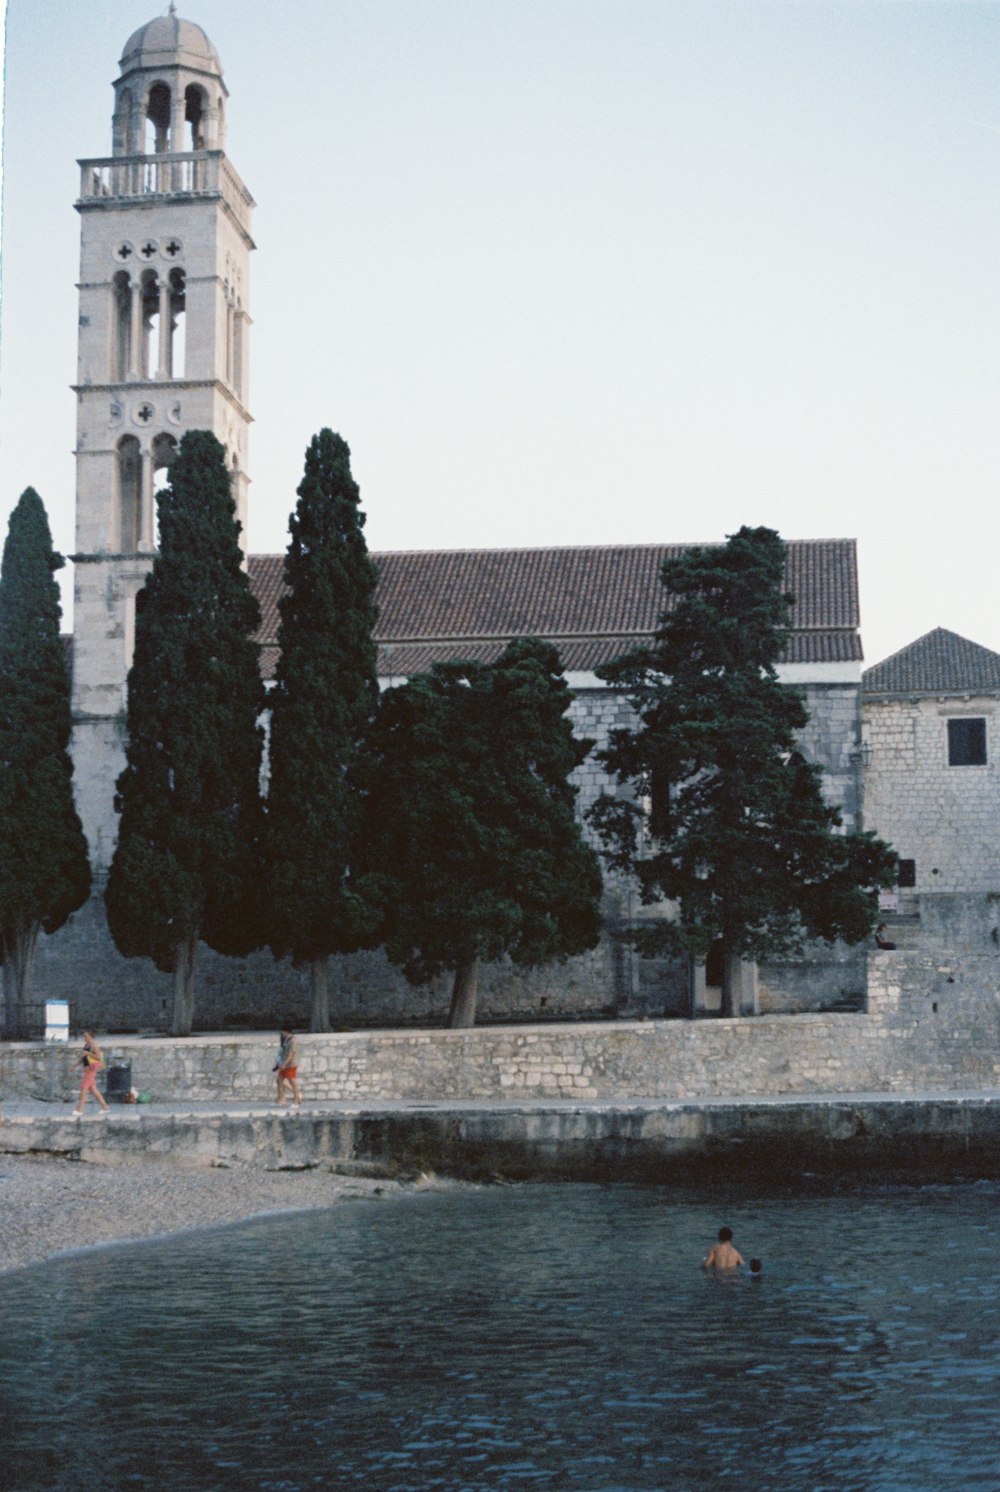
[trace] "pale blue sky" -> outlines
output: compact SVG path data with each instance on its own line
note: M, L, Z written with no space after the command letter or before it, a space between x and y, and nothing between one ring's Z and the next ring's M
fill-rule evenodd
M745 522L770 524L788 538L856 536L861 546L863 639L871 663L940 624L1000 651L995 575L1000 547L1000 3L936 0L697 0L298 0L182 0L180 13L203 27L219 51L230 93L227 152L258 203L251 281L250 549L281 552L309 436L328 424L350 441L373 549L717 540ZM8 0L7 30L0 453L0 522L27 483L41 491L61 550L73 550L73 485L77 157L109 154L113 80L125 39L158 11L144 0Z

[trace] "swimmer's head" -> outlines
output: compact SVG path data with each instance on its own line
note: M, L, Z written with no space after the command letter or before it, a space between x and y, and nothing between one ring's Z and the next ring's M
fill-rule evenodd
M757 1274L761 1273L762 1267L761 1259L753 1258L750 1260L749 1269L751 1274Z
M727 1226L723 1226L718 1233L718 1240L721 1242L728 1242L732 1240L733 1232L731 1228Z

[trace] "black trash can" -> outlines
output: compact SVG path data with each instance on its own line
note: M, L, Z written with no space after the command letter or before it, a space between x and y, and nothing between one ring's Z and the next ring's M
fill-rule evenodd
M109 1063L106 1076L105 1095L108 1102L126 1103L130 1101L132 1084L131 1073L131 1062L117 1059Z

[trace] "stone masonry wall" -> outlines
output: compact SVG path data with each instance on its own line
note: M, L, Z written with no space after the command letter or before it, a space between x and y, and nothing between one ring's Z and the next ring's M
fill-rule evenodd
M870 963L868 1013L497 1028L450 1031L373 1032L300 1037L300 1074L306 1100L356 1104L409 1101L565 1099L574 1100L685 1099L991 1088L1000 1085L1000 957L964 956L960 962L913 953L875 954ZM105 1059L130 1061L133 1085L160 1100L271 1102L276 1039L257 1036L169 1038L109 1038L104 1044ZM76 1092L78 1048L21 1044L0 1048L0 1082L5 1095L67 1100Z
M617 936L639 917L657 914L641 907L633 890L608 878L604 908L606 932L598 948L565 964L524 971L502 962L482 970L479 1007L481 1021L581 1020L652 1017L687 1013L688 975L684 960L639 958ZM69 999L74 1028L145 1032L167 1030L172 981L145 959L126 960L116 952L108 932L100 891L56 935L40 939L34 981L36 1000ZM197 977L196 1030L307 1024L309 1004L307 974L263 951L244 959L226 959L201 947ZM447 977L420 989L411 987L380 951L330 960L331 1018L341 1028L425 1025L445 1020L451 997ZM826 795L842 804L846 823L852 823L855 779L847 759L856 734L857 686L813 686L805 690L811 718L802 738L803 753L824 765ZM761 985L765 1009L823 1009L847 989L855 988L864 968L846 967L843 952L810 949L807 978L799 977L794 966L763 967ZM595 741L595 752L607 747L612 730L633 724L633 713L621 695L604 687L576 691L569 714L576 734ZM581 819L609 781L593 753L574 774Z
M865 824L891 843L902 858L915 860L916 891L919 895L1000 891L1000 741L997 736L997 701L989 699L935 699L865 700L864 716L873 759L865 772ZM949 766L947 720L978 715L987 721L987 764L982 766Z

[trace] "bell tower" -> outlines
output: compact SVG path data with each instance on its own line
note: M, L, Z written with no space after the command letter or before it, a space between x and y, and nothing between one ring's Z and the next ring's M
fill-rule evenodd
M113 801L115 781L124 764L125 686L132 650L135 599L148 573L156 547L154 495L185 431L209 428L226 448L239 520L246 533L248 431L247 384L252 199L224 153L226 89L218 54L200 27L179 17L172 2L169 11L137 30L125 45L116 82L111 156L80 161L81 254L78 337L73 697L75 790L96 874L102 876L111 861L117 830Z

